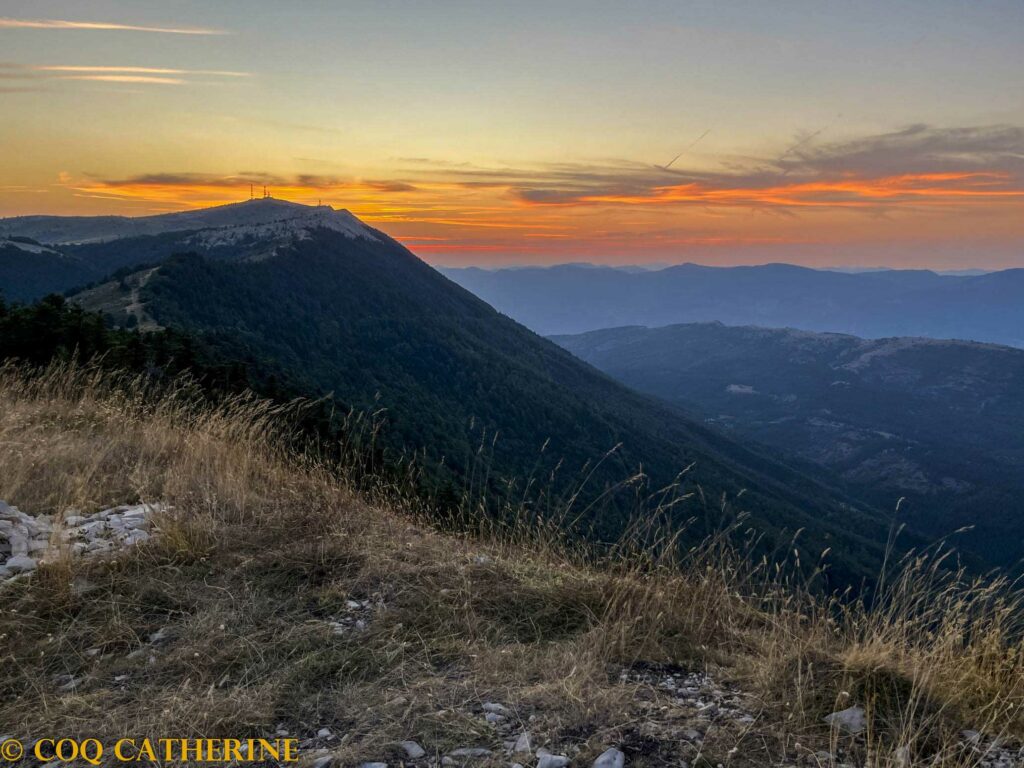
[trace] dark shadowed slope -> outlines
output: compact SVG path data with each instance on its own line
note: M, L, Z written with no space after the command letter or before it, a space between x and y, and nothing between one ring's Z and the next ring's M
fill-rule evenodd
M863 340L853 336L692 323L655 329L627 327L554 338L559 344L626 384L686 408L738 436L747 437L832 468L879 506L890 507L903 496L902 516L923 533L935 538L968 524L977 529L956 539L991 562L1012 563L1024 555L1024 523L1020 518L1024 496L1024 351L995 345L913 338Z

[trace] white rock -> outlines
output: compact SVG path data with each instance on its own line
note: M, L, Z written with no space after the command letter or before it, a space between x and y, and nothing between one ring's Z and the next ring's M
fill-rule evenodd
M168 637L168 633L165 627L149 635L148 642L153 643L157 643L162 641Z
M506 707L499 703L488 702L483 704L482 708L485 712L497 714L507 714L508 710Z
M593 768L624 768L625 762L625 755L619 750L615 748L609 748L596 759L593 764Z
M32 571L37 568L37 564L36 560L30 557L22 555L17 555L8 559L5 564L5 568L10 572L16 574Z
M532 751L531 735L529 731L524 731L517 738L512 749L513 754L528 753Z
M365 762L360 764L359 768L388 768L388 764L383 762Z
M29 539L27 547L28 551L27 554L33 554L46 552L49 548L49 540L44 538L37 538L33 539Z
M130 530L124 538L124 544L127 546L137 545L150 539L150 535L147 531L139 529L137 530Z
M563 755L545 754L541 756L538 752L539 757L537 765L537 768L564 768L569 764L570 759Z
M321 739L329 738L333 736L333 734L331 730L327 728L320 728L316 734L317 738L323 738Z
M504 715L493 712L487 712L485 715L485 719L488 723L495 724L502 722L507 718Z
M424 757L426 754L425 750L415 741L403 741L400 744L409 759L418 759Z
M857 734L863 731L866 726L865 710L858 706L853 706L844 710L833 713L825 717L824 721L851 734Z
M9 550L13 556L26 556L29 551L29 542L28 538L25 534L18 532L12 532L8 537Z
M486 757L492 754L491 750L479 747L464 747L453 750L447 754L452 758L471 758Z

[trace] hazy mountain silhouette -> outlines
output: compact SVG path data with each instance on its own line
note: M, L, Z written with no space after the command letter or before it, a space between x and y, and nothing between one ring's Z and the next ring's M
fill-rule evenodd
M661 326L679 323L719 321L728 325L752 325L847 333L869 338L912 336L974 340L1024 347L1024 270L1017 269L971 276L941 275L927 270L889 270L853 273L818 270L783 264L721 268L686 264L654 271L629 272L620 269L570 265L552 267L487 270L476 268L442 270L445 274L504 313L543 335L574 333L626 325Z

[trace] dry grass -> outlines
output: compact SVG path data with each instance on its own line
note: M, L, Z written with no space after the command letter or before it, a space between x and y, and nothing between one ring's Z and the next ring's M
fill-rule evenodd
M341 766L396 755L396 741L412 737L439 751L494 739L473 706L490 699L506 703L534 732L536 742L580 745L580 765L610 743L633 744L630 766L677 765L683 749L653 691L617 681L618 671L640 661L679 665L740 683L756 704L758 721L745 731L727 728L707 739L704 756L713 763L763 765L842 744L854 763L871 766L898 765L901 746L921 765L966 766L977 762L956 743L962 727L1013 738L1024 736L1020 593L1007 583L965 579L932 554L896 564L870 604L818 598L785 582L765 563L751 565L720 538L688 552L629 544L651 539L647 531L598 559L533 526L460 535L434 530L415 505L376 491L315 457L289 451L286 415L267 404L238 398L211 409L189 395L188 387L154 394L138 382L59 366L33 376L13 368L0 369L0 498L33 514L95 509L120 503L162 500L174 507L158 521L160 535L134 550L106 559L57 558L33 576L0 587L0 731L26 734L244 737L272 733L279 724L303 735L325 726L346 737L336 748ZM855 703L867 707L872 728L858 741L828 730L821 717ZM327 622L345 614L348 600L371 601L366 631L335 635ZM153 645L146 638L163 629L168 639ZM651 748L651 733L665 733L665 743ZM74 691L60 690L68 674L77 681Z

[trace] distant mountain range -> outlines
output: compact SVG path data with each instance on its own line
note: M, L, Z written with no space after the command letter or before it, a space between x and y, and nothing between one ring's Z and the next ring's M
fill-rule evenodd
M623 327L553 338L557 343L632 388L658 396L735 435L769 445L838 471L862 496L890 509L904 496L900 517L928 538L940 537L968 524L977 529L954 540L958 545L972 548L990 562L1013 563L1024 554L1024 530L1020 517L1024 501L1024 350L988 344L911 338L864 340L852 336L748 327L728 327L718 323L677 325L659 328Z
M681 482L690 497L672 512L677 522L696 517L688 533L695 537L747 511L753 529L763 534L762 551L786 548L798 528L807 563L830 547L835 578L848 584L872 573L880 562L889 520L849 493L832 474L806 462L780 463L758 446L740 443L668 406L631 391L506 317L430 268L400 244L345 212L266 199L206 210L134 220L31 217L3 221L3 232L46 244L48 259L21 248L20 275L40 263L30 292L26 281L0 275L5 295L38 294L45 280L64 285L80 278L78 267L114 275L72 296L73 300L123 326L174 328L194 336L213 358L252 360L264 378L278 372L291 391L332 398L339 408L384 411L387 426L380 440L392 456L413 455L427 471L432 494L456 500L465 491L532 500L546 487L564 502L586 475L589 480L569 512L602 539L620 534L635 503L635 490L618 485L643 468L646 489L663 488L689 467Z
M723 268L686 264L653 271L633 271L585 265L487 270L477 268L443 269L443 273L505 314L541 334L568 334L628 325L655 327L681 323L718 321L730 325L750 325L853 334L865 338L915 336L964 339L1024 347L1024 268L968 276L944 275L922 270L889 270L853 273L818 270L783 264Z

